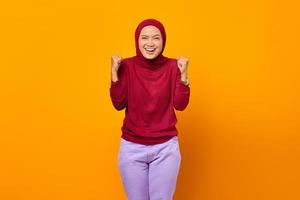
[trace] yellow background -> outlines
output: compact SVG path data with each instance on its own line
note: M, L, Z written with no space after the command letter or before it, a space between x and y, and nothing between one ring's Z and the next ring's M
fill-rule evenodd
M300 52L299 29L300 25L299 4L295 1L248 0L204 1L189 0L157 1L68 1L33 0L29 1L2 1L0 5L0 113L0 200L92 200L101 199L126 200L117 166L117 158L124 110L119 112L114 109L109 98L110 74L110 58L113 53L128 57L134 55L134 31L138 23L145 18L156 18L164 23L167 33L167 41L164 55L171 57L185 56L190 59L188 75L191 83L190 103L184 112L177 112L180 148L182 155L182 162L175 196L175 200L300 200L299 186L300 174L300 109L299 105L300 95Z

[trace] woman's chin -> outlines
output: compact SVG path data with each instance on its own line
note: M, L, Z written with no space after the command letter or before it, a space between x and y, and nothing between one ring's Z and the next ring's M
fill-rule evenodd
M157 56L158 55L151 55L146 54L142 55L145 56L143 57L149 60L155 59Z

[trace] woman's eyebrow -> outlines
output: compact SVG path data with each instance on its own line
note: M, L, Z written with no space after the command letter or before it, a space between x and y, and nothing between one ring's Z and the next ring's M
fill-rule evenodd
M158 34L156 34L151 37L157 36L161 36ZM144 36L148 37L148 35L142 35L140 36Z

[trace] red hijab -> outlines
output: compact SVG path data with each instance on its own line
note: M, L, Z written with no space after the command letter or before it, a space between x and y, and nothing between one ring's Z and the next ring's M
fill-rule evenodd
M150 69L156 69L160 67L166 63L166 62L170 59L162 55L163 52L165 47L166 41L166 33L164 27L162 23L155 19L144 19L137 27L135 33L135 41L136 55L134 58L134 59L139 66L144 67ZM146 59L142 54L139 48L139 38L141 31L145 26L149 26L150 25L157 27L159 29L162 36L163 43L162 45L162 49L160 53L156 58L152 59Z

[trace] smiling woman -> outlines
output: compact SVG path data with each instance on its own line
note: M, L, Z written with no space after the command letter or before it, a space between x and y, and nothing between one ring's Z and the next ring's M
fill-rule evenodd
M187 68L188 60L182 56L179 59L169 58L162 55L166 41L166 34L163 25L158 21L154 19L148 19L141 22L136 29L135 34L135 38L136 56L123 59L117 55L112 55L112 77L111 81L110 94L113 105L118 110L126 109L122 129L122 133L118 158L118 164L126 194L129 200L172 200L175 191L178 172L180 167L181 157L178 140L178 132L176 126L177 120L174 109L179 110L184 110L189 103L190 89L187 80Z
M163 43L162 41L162 37L160 32L159 29L154 26L147 26L142 29L139 39L139 48L143 56L147 59L152 59L158 56L159 54L162 50Z

